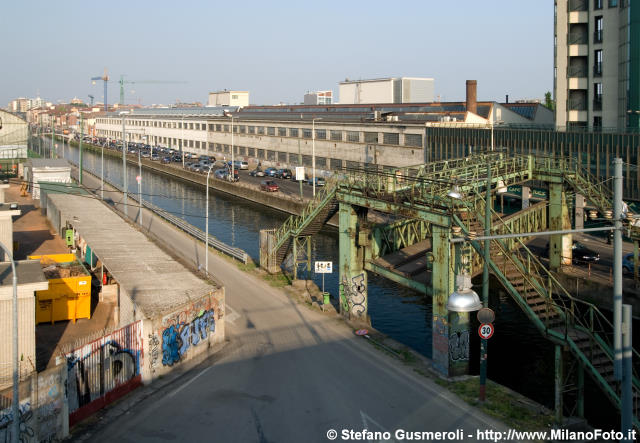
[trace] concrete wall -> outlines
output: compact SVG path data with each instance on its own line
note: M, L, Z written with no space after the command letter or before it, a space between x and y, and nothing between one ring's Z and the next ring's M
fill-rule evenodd
M340 104L353 104L376 103L394 103L393 90L393 79L382 79L378 81L370 81L343 83L339 83L339 100Z
M224 324L225 306L224 287L205 297L175 308L163 315L156 318L143 320L144 340L144 365L142 369L143 383L150 383L156 378L171 371L175 367L204 354L208 353L214 345L223 343L225 336L225 328Z
M20 420L18 440L22 443L39 442L51 442L60 441L68 436L68 404L66 394L66 365L59 365L34 375L20 385L19 421ZM13 417L10 405L5 409L0 410L0 441L7 442L12 441L11 428ZM10 389L0 393L4 398L11 398Z

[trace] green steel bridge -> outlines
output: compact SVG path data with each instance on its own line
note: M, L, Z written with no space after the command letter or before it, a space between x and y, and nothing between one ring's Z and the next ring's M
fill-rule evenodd
M612 191L579 166L574 158L484 153L460 159L436 162L384 172L377 170L348 170L336 175L299 216L291 216L279 229L261 231L260 265L270 272L278 272L288 252L293 249L294 265L298 264L299 248L310 248L309 239L337 212L339 220L339 245L340 313L354 321L367 321L367 272L373 272L432 297L433 313L432 356L434 367L445 376L468 374L468 356L450 355L451 341L469 333L469 313L449 312L446 307L449 295L455 288L455 277L462 265L472 276L482 271L484 245L474 239L457 251L450 241L457 235L473 236L484 233L485 198L488 172L495 187L500 182L527 186L532 183L548 187L549 200L534 204L510 216L504 216L491 208L491 234L506 234L571 229L569 212L573 194L579 194L602 214L612 214ZM617 408L621 409L621 383L614 378L613 359L613 325L597 306L574 297L562 286L555 271L567 260L570 264L571 238L566 235L551 235L550 239L549 270L527 246L529 238L521 237L491 240L489 267L491 272L543 336L556 346L556 388L562 393L569 384L577 386L577 413L584 415L584 373L588 374ZM634 367L633 390L635 427L640 426L640 379ZM637 264L640 230L635 226L629 229L635 244L635 259ZM453 200L448 194L454 184L458 186L463 197ZM571 355L570 364L563 363L564 348ZM640 356L634 348L634 360Z

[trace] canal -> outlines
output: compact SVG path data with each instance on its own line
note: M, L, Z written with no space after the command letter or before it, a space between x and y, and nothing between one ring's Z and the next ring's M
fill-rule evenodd
M490 306L496 313L495 334L488 343L488 374L489 378L553 409L554 387L554 346L543 337L511 298L503 290L493 289L490 293ZM426 356L431 358L432 299L369 272L369 312L373 327ZM222 241L245 250L255 262L259 261L259 229L279 227L286 219L286 214L211 190L210 194L209 215L209 233ZM200 228L205 230L205 192L201 188L142 169L142 198ZM607 399L586 376L586 413L591 424L597 427L611 426L619 421ZM312 238L312 260L338 261L338 233L327 228ZM122 160L104 157L104 179L122 186ZM479 340L475 332L479 325L472 314L470 341L471 372L477 374L479 370ZM101 161L99 153L84 150L84 169L100 177ZM78 149L58 141L58 154L74 164L78 164ZM139 172L137 166L127 168L128 191L137 196L138 191L136 177ZM338 292L338 272L325 276L325 289L335 297ZM319 287L322 283L321 276L310 275ZM492 281L491 288L500 288L498 281ZM607 404L605 413L600 407ZM567 397L566 403L573 402Z

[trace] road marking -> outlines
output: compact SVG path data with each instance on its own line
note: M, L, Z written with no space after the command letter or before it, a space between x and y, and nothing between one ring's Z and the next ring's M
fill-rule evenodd
M370 423L378 427L381 431L385 432L389 432L388 430L377 422L364 412L365 411L360 410L360 413L363 426L364 429L371 430ZM392 438L388 441L396 442L396 440Z
M172 397L185 388L211 368L211 365L203 370L198 374L192 378L192 379L185 383L167 396Z
M225 316L225 322L228 322L235 326L235 321L240 318L240 314L239 314L233 309L228 305L226 305L226 311L228 312Z

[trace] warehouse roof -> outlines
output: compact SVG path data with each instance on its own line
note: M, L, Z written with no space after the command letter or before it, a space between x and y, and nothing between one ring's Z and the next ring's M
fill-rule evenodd
M60 211L61 223L69 222L88 244L94 253L101 261L148 319L162 314L178 306L200 299L219 288L204 281L168 255L142 233L130 225L97 199L82 196L58 194L50 194L49 201Z

